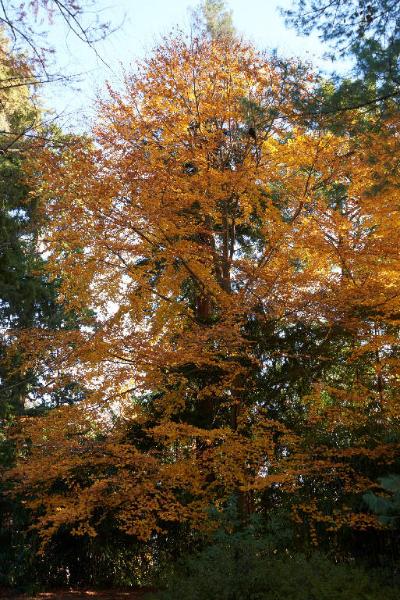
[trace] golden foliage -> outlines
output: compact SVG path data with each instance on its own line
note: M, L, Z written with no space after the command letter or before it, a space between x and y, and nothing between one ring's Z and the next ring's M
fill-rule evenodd
M124 531L145 539L169 521L188 521L195 526L205 526L207 506L223 502L232 493L250 494L273 485L294 487L316 477L329 482L334 472L350 490L367 486L348 465L355 455L388 456L393 449L339 443L333 452L312 434L317 426L330 433L373 421L385 427L399 420L397 396L399 364L395 350L400 309L399 291L398 190L398 122L386 123L387 134L333 135L320 122L318 129L303 124L295 100L312 94L312 76L293 63L283 67L239 41L176 38L168 39L133 74L127 75L124 92L109 91L109 99L101 103L93 140L81 139L61 151L48 150L33 166L48 222L44 237L53 276L61 279L61 299L74 311L91 309L96 316L95 323L74 331L29 331L21 339L26 355L26 368L41 365L53 382L68 377L83 384L88 393L86 401L24 424L22 440L30 439L29 449L22 446L16 474L22 481L19 491L30 490L29 505L41 515L37 524L46 538L67 524L78 534L94 535L101 520L111 513ZM246 333L246 323L253 318L282 322L321 323L330 331L341 326L354 340L344 359L350 368L362 359L370 366L348 383L319 381L307 398L303 437L269 415L267 410L251 401L256 372L265 367Z

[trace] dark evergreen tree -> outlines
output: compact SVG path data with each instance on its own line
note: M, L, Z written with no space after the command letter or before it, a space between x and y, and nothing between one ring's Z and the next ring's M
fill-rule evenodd
M46 127L35 93L35 85L26 85L35 78L25 57L11 53L7 39L0 36L0 476L3 469L13 465L15 449L11 432L19 416L38 413L60 404L73 402L83 398L83 391L72 382L54 394L40 390L40 372L23 372L19 370L21 359L19 352L13 345L17 332L31 327L77 327L79 320L77 316L67 311L56 300L58 282L50 280L45 268L45 260L41 253L40 242L42 223L39 198L31 193L24 168L27 159L45 143L64 143L60 133ZM34 582L45 567L42 560L36 556L37 548L36 535L28 530L29 514L22 505L8 496L9 484L0 483L0 586Z
M353 76L349 78L335 77L336 89L331 91L320 109L321 113L336 113L363 107L378 107L384 112L398 105L400 96L400 3L396 0L334 0L330 2L324 2L320 0L294 0L292 9L284 11L288 24L292 26L301 34L308 34L314 30L318 31L322 41L326 42L330 49L329 56L334 60L338 58L352 58L354 62Z

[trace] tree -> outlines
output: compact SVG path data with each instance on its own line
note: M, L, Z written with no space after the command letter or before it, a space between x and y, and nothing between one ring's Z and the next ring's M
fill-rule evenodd
M42 328L19 336L19 347L24 349L24 369L40 368L55 384L73 376L90 391L87 400L75 406L63 407L40 420L25 423L19 465L14 475L20 478L19 492L26 495L45 540L63 531L94 537L110 520L126 533L144 540L180 521L198 528L209 526L207 511L210 506L222 507L234 494L243 519L254 510L263 491L302 488L315 499L303 513L332 527L350 523L363 527L373 524L375 518L340 509L347 493L360 494L370 482L354 464L360 455L379 460L392 456L397 445L354 435L361 417L384 428L398 419L396 400L397 341L390 328L398 325L399 244L392 231L398 217L393 200L397 180L394 174L397 138L368 135L356 139L302 126L296 110L298 98L309 95L313 76L293 63L283 67L238 40L203 35L189 41L183 36L167 39L127 80L124 94L110 90L110 101L102 103L94 140L77 140L73 148L47 151L32 167L48 220L44 237L52 273L61 279L60 296L71 310L91 309L97 316L97 325L55 332ZM326 363L311 339L311 349L319 365L308 395L282 392L279 408L257 395L260 377L269 371L277 355L283 363L291 330L300 328L322 341L337 330L350 343ZM272 331L277 350L261 348L260 323ZM326 516L321 509L317 485L332 499ZM290 422L286 415L301 402L302 421ZM362 356L365 370L352 368Z
M371 201L381 203L380 193L387 194L398 177L398 169L390 157L398 128L399 56L398 3L381 1L361 2L350 0L328 2L297 1L291 10L285 11L288 23L305 35L317 29L321 39L329 45L332 59L351 57L354 66L350 78L334 76L330 82L323 81L319 92L308 107L302 109L305 118L315 119L314 127L324 124L333 131L344 131L356 138L362 130L364 160L370 165L376 165L380 159L384 166L382 170L372 167L374 173L362 171L365 184L370 176L375 182L369 192ZM374 489L373 479L386 480L387 473L400 468L391 450L385 458L389 440L393 450L398 442L397 396L398 392L394 371L388 370L388 364L398 360L398 325L396 308L391 311L384 300L383 309L366 309L366 302L362 310L365 323L358 333L345 334L342 347L351 357L357 344L354 338L362 338L369 329L370 342L363 341L366 352L357 349L356 358L344 361L352 367L344 370L331 367L327 364L324 370L329 379L337 379L340 371L340 389L332 394L328 391L325 400L336 405L344 407L349 400L342 390L358 387L357 394L370 398L370 407L360 419L360 406L356 409L360 427L349 428L340 417L337 421L338 425L332 436L324 432L324 442L336 446L347 438L353 445L362 444L369 447L368 459L353 456L353 468L370 480L371 489ZM381 532L379 536L374 534L359 540L353 536L352 551L358 554L357 544L363 545L372 560L378 560L378 555L385 555L387 562L394 564L392 548L396 547L396 536ZM392 417L388 414L382 419L376 415L389 397L392 404ZM362 513L363 507L359 496L350 494L346 503ZM377 462L370 448L376 453L379 439L382 455ZM389 344L379 343L386 335L392 339ZM367 492L365 498L374 498L373 492ZM316 482L312 482L311 490L315 490ZM386 250L382 249L382 256L386 256ZM337 485L333 494L338 493Z
M0 186L2 202L0 213L0 225L2 233L2 242L0 248L0 322L1 326L0 359L0 390L1 406L0 413L2 418L9 412L22 414L28 390L35 376L19 376L17 372L18 354L6 357L13 336L12 332L46 324L50 328L73 326L74 317L63 312L62 306L56 302L56 282L51 282L45 270L45 262L38 247L38 241L42 224L38 208L38 199L30 188L24 170L28 155L36 155L45 144L66 143L57 132L44 124L41 110L36 96L28 86L24 85L25 78L32 74L28 63L23 57L11 54L8 42L3 38L0 52L2 57L2 77L21 83L0 91L1 109L0 117L2 132L0 136Z
M32 159L45 144L57 147L68 142L61 134L43 123L43 116L38 99L31 86L24 84L32 74L29 63L23 56L13 54L5 38L0 39L0 78L14 83L0 89L0 149L0 229L1 233L0 252L0 470L1 474L0 495L0 540L1 552L0 585L35 580L34 571L37 536L29 532L29 516L22 503L8 497L9 484L3 480L4 471L12 467L15 460L15 441L12 435L12 425L27 414L35 415L56 406L82 399L84 391L68 380L56 391L38 386L42 372L32 369L20 373L21 352L12 345L17 333L33 327L54 329L74 328L79 320L78 315L66 312L57 298L57 281L51 281L46 270L46 262L39 245L43 222L38 206L39 199L30 186L24 169L28 156Z
M394 102L397 107L400 90L399 63L400 44L399 33L399 4L394 0L335 0L331 2L320 2L312 0L296 0L292 9L284 11L288 24L294 26L300 33L307 34L315 29L320 32L320 38L331 46L332 58L351 56L355 61L355 79L340 81L339 93L333 97L333 103L325 108L334 112L335 106L340 111L360 107L375 107L381 103L384 110Z
M49 73L49 60L53 51L46 41L46 30L38 30L38 23L47 20L48 24L61 19L69 30L83 43L87 44L95 50L96 42L106 37L111 31L110 23L99 19L99 14L96 8L96 0L86 0L80 3L73 0L34 0L29 2L11 3L7 5L0 3L0 24L13 45L13 53L19 53L23 51L29 55L37 75L47 81L62 77L62 75L54 76ZM34 83L31 77L26 80L26 86ZM5 80L7 86L13 85L12 81Z
M233 24L232 12L226 8L226 3L222 0L204 0L199 6L197 10L193 12L193 23L196 30L205 32L213 39L220 37L235 37L235 28Z
M36 242L34 218L36 200L28 201L28 188L23 178L22 165L25 145L24 137L27 132L39 132L41 120L40 112L28 88L22 83L30 71L27 64L22 58L11 54L6 39L1 39L1 76L6 80L21 82L20 86L16 86L1 90L1 134L0 183L2 201L0 220L2 233L0 279L0 295L1 299L0 314L2 332L0 357L4 359L4 355L8 346L7 340L9 329L16 327L30 327L35 324L41 302L46 302L47 291L42 278L33 276L34 269L39 269L40 258L35 250ZM24 399L27 387L17 376L15 380L10 367L2 360L1 365L1 414L2 418L9 412L23 412Z

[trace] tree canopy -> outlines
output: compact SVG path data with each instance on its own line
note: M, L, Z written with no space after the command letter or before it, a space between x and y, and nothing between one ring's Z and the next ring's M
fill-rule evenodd
M307 130L293 109L293 96L308 95L313 76L292 63L283 68L240 41L203 37L188 40L182 35L165 41L127 80L125 93L110 92L110 100L103 103L93 142L84 140L61 152L48 149L35 169L40 175L40 194L50 221L44 237L51 271L62 280L59 293L70 310L90 309L98 318L92 326L56 332L41 328L22 337L27 367L48 372L54 384L76 376L89 391L87 402L27 425L33 447L20 466L25 489L29 481L41 494L32 504L42 511L41 526L46 536L68 523L81 533L95 534L97 521L109 505L124 530L145 538L160 527L158 520L203 519L207 507L238 493L248 512L252 494L276 485L296 487L301 479L330 478L333 469L347 492L360 486L355 461L360 454L372 460L392 455L398 445L384 443L377 433L398 418L395 399L397 363L394 330L398 317L398 241L389 233L398 219L392 180L395 137L385 142L369 133L355 142L348 136L335 136L321 125L318 131ZM286 422L286 413L296 399L282 397L283 406L272 407L257 397L255 380L268 370L272 356L250 333L253 323L274 325L282 339L273 352L282 357L291 328L319 329L329 338L334 330L349 341L338 356L315 356L326 363L303 399L302 429ZM361 442L353 432L372 420L376 435ZM370 521L365 514L350 512L338 518L362 524ZM143 433L157 445L151 454L143 452ZM87 479L78 474L98 459L101 463ZM142 467L150 462L152 474L144 487ZM53 496L55 482L63 480L63 492ZM121 470L111 466L122 451ZM138 505L129 501L135 489ZM315 433L323 423L327 433ZM109 491L118 488L117 498Z

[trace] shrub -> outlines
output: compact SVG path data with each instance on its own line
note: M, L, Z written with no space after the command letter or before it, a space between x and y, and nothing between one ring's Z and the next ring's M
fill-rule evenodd
M174 573L166 582L163 590L153 597L158 600L176 600L180 598L187 600L395 600L398 596L394 589L383 586L361 568L347 564L335 564L322 554L316 553L310 557L273 547L272 538L268 535L260 536L252 528L231 534L219 531L212 543L199 552L190 556L179 563Z

